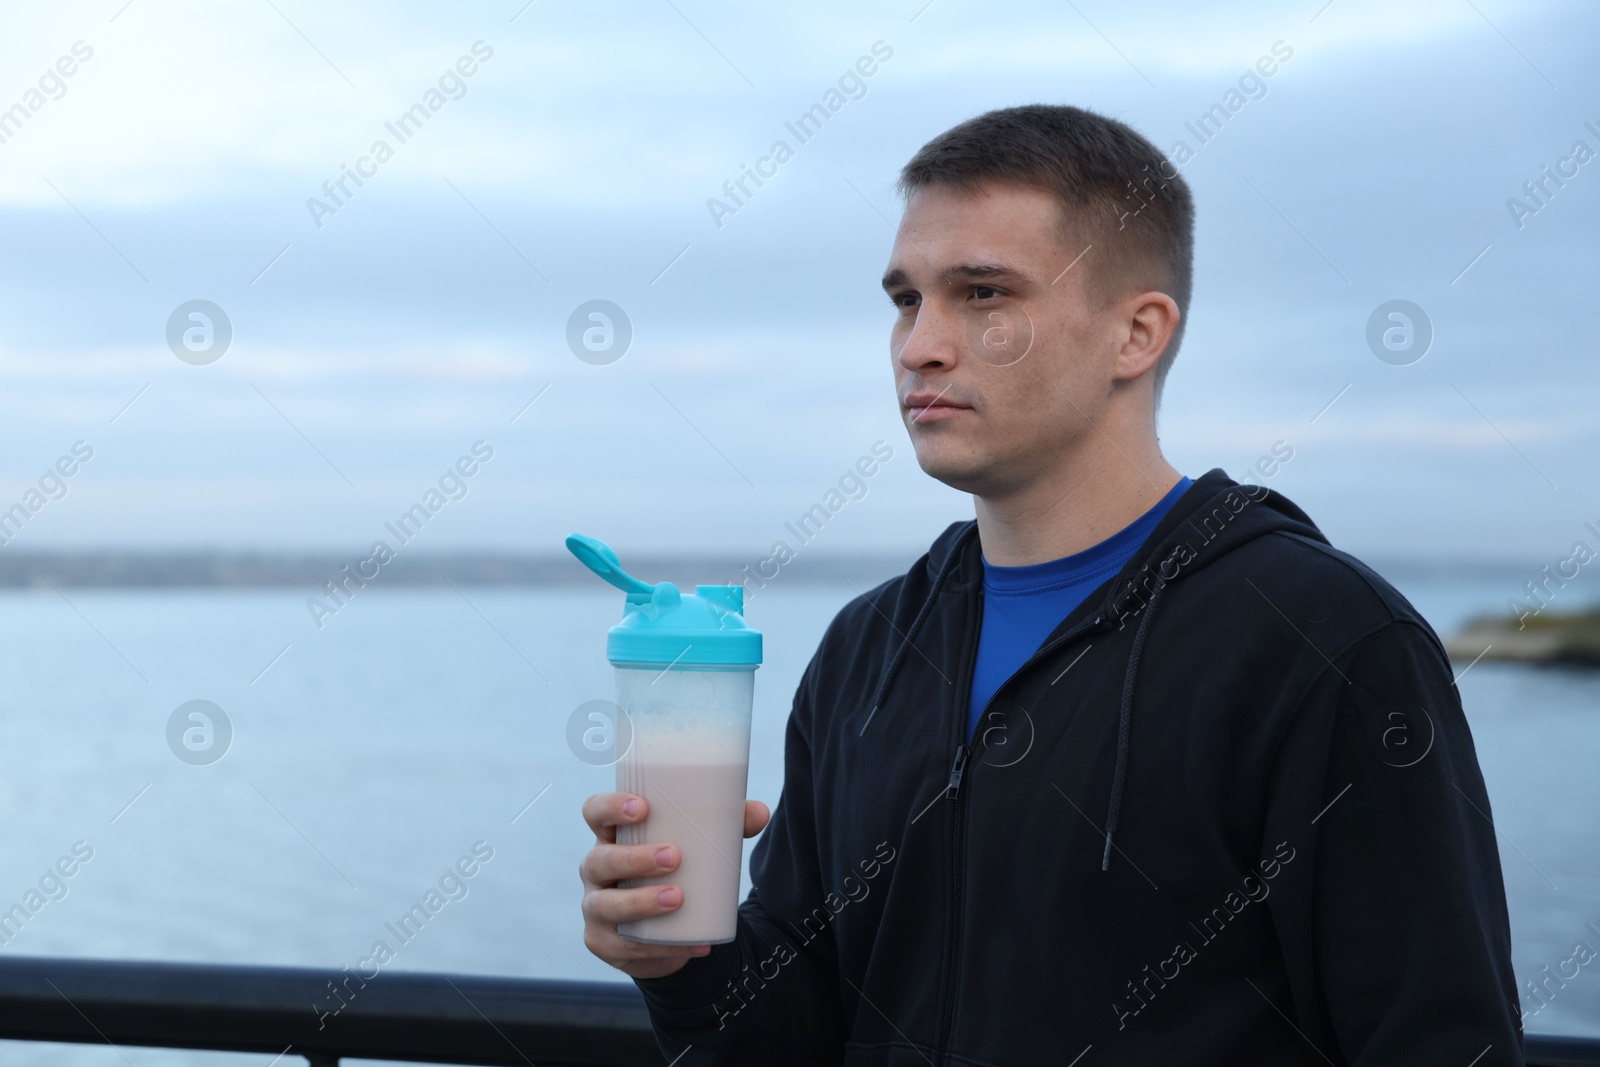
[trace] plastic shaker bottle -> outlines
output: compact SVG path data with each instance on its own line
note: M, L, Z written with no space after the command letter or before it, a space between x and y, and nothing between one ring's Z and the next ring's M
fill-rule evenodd
M662 875L619 881L621 888L676 883L683 892L683 904L672 913L619 925L619 935L634 941L671 944L727 943L736 939L754 673L762 658L762 637L742 619L743 589L737 585L696 585L693 594L683 594L672 582L648 583L624 573L613 550L594 538L572 533L565 544L590 570L626 593L623 619L608 631L607 658L615 668L616 701L632 726L627 749L616 763L616 790L645 797L648 805L646 820L617 829L618 844L671 843L681 852L679 868Z

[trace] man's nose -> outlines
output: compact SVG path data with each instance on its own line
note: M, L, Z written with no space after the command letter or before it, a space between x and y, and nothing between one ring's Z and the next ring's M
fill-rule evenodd
M896 358L904 369L915 372L931 368L951 368L958 362L962 355L965 332L959 317L930 304L923 304L918 309L917 317Z

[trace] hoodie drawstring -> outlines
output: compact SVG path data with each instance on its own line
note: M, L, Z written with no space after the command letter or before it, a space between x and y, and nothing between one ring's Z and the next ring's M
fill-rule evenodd
M1134 685L1143 645L1158 601L1167 583L1162 581L1157 583L1146 606L1128 658L1120 705L1115 766L1105 832L1106 841L1102 859L1102 872L1108 869L1113 834L1119 818L1126 775Z
M873 698L871 710L857 736L861 736L879 708L925 619L929 616L949 573L960 558L961 551L967 538L977 531L977 525L975 519L952 543L949 553L937 572L931 587L903 640L885 671Z

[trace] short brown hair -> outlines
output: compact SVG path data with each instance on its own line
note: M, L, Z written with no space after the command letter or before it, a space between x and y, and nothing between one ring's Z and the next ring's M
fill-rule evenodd
M1036 104L992 110L957 125L925 144L902 169L897 188L906 199L931 184L970 188L987 181L1012 182L1043 188L1061 201L1064 237L1088 242L1101 251L1086 280L1086 291L1103 305L1118 296L1153 289L1168 293L1180 311L1179 323L1155 368L1155 394L1158 399L1187 322L1192 283L1194 207L1191 193L1174 165L1144 137L1122 122L1072 106Z

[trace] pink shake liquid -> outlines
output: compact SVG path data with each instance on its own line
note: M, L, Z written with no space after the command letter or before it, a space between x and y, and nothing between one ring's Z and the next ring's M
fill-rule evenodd
M644 797L648 806L643 822L617 828L618 844L672 844L680 851L679 867L664 874L618 882L622 888L673 884L683 891L682 905L670 913L619 925L619 935L635 941L674 944L724 943L735 939L743 846L743 816L746 797L753 671L681 670L643 670L618 666L618 701L631 724L631 743L616 764L616 790Z
M619 790L645 797L648 807L644 822L617 828L619 844L671 843L678 847L681 859L678 868L665 874L618 882L622 888L675 884L683 891L683 904L674 912L638 922L619 924L619 934L633 940L661 943L693 944L730 942L735 938L743 837L743 811L747 781L747 763L637 763L630 767L626 758L619 765Z

